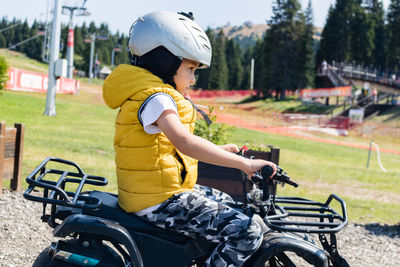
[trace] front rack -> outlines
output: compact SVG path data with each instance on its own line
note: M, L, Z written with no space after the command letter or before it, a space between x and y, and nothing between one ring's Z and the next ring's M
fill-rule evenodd
M272 214L265 216L264 220L268 227L275 230L282 231L310 233L338 233L347 223L347 211L345 202L341 198L334 194L331 194L325 203L322 203L298 197L286 197L270 196L274 199L275 207ZM341 205L341 215L330 206L332 200L336 200Z
M82 209L97 209L102 205L102 201L98 198L89 196L82 193L82 190L85 184L100 186L105 186L108 182L106 178L98 176L89 175L85 174L77 164L71 161L53 157L47 157L26 179L26 181L29 185L23 195L26 199L37 202L41 202L45 204L51 204L54 206L58 205ZM76 172L57 170L59 169L50 169L45 166L50 162L56 162L75 168ZM66 184L78 184L77 188L75 192L70 191L66 191ZM38 188L43 188L43 196L35 196L31 193ZM48 179L51 174L61 175L56 182Z

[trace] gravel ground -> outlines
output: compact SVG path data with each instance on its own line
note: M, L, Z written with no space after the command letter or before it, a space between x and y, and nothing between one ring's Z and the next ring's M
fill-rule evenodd
M40 218L42 210L41 204L28 201L22 198L22 193L14 193L3 189L3 194L0 198L0 266L3 267L31 266L38 254L55 239L52 235L52 229L46 224L41 222ZM400 224L395 226L391 226L379 224L369 224L365 225L357 224L349 224L338 236L338 248L340 253L347 259L351 266L400 266Z

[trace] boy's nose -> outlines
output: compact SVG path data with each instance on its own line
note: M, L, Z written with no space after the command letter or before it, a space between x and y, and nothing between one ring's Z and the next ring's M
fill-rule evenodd
M191 84L189 85L194 85L196 81L195 77L193 74L189 82Z

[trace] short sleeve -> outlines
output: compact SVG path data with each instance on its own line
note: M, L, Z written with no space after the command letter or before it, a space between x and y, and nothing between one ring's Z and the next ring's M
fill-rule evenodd
M168 95L160 94L155 96L148 101L139 115L140 119L142 122L145 132L149 134L156 134L161 132L158 126L154 125L154 124L165 110L171 110L175 111L178 116L176 102Z

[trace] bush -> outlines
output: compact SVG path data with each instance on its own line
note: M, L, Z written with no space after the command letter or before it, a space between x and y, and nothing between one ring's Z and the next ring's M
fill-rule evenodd
M2 57L0 57L0 91L4 89L8 79L7 70L8 70L8 66L6 60Z
M213 113L214 107L209 107L209 113L208 115L212 122L214 122L210 125L209 125L203 120L197 120L196 125L194 132L195 135L199 136L208 140L216 144L220 145L224 144L229 143L229 138L234 127L226 125L227 124L218 124L214 121L216 121L216 115L211 114Z

